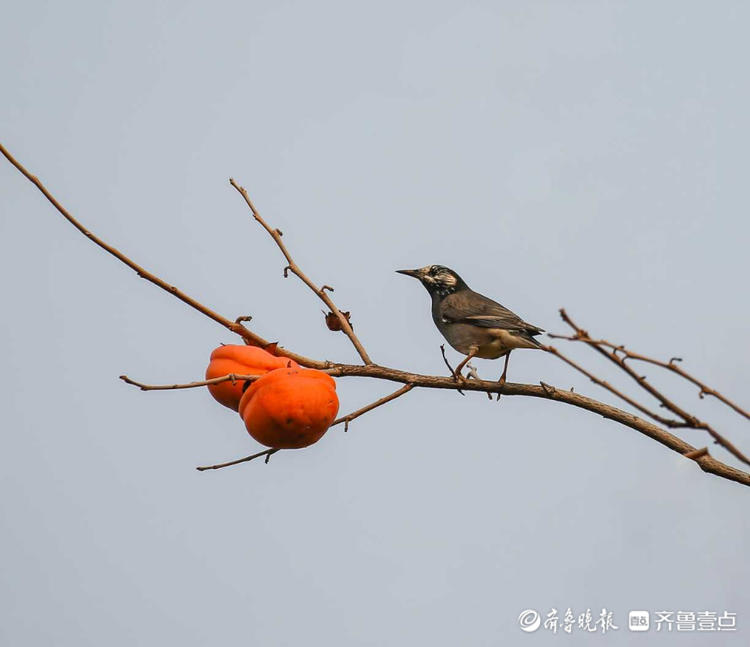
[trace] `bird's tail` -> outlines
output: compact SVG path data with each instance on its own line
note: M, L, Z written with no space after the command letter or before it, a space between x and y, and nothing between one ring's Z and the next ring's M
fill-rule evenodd
M529 328L516 332L516 335L529 345L522 346L523 347L534 349L542 349L543 345L539 341L535 339L535 335L538 335L545 331L541 329L533 326L530 326Z

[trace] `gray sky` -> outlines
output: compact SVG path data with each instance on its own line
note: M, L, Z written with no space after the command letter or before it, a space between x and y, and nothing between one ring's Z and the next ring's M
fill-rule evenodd
M683 356L687 368L744 404L748 382L747 197L749 9L745 3L360 3L16 2L0 25L1 139L87 226L147 267L230 318L251 313L256 332L316 358L356 361L346 339L323 328L319 302L299 283L281 278L282 259L226 180L241 181L315 281L331 284L375 361L415 371L445 373L425 290L393 269L436 263L452 266L474 287L548 330L562 331L560 305L592 332L662 357ZM8 163L0 165L0 273L4 295L0 499L0 643L10 645L441 645L560 644L570 640L542 629L527 636L516 624L521 610L612 610L619 630L587 639L591 644L630 645L625 619L630 609L737 612L737 634L641 634L643 645L746 645L750 629L748 489L716 478L637 433L566 406L519 397L490 403L480 395L416 391L304 450L218 472L198 473L193 467L258 451L236 415L214 403L206 392L142 393L116 380L121 372L152 383L199 380L214 346L235 340L228 332L142 280L81 236ZM605 394L545 354L519 351L509 366L511 381L547 382L610 401ZM748 425L740 418L665 377L653 379L748 450ZM352 378L338 382L342 413L393 390L393 386ZM498 376L501 364L477 362L483 376ZM706 435L687 430L686 440L702 447ZM573 354L603 368L582 348Z

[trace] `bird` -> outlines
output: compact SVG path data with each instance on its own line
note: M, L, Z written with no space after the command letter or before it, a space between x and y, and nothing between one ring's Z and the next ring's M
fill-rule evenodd
M453 348L466 356L453 372L455 380L462 379L461 370L474 357L489 359L505 358L504 369L499 381L501 385L506 383L508 362L512 349L545 349L534 337L545 331L541 328L528 323L507 308L491 299L470 289L464 280L453 269L440 265L429 265L418 269L396 270L396 272L418 279L430 294L432 301L432 318L439 331Z

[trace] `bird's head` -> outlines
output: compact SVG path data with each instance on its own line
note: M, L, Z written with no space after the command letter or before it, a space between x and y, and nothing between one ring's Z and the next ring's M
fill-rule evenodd
M423 284L430 294L437 294L441 296L445 296L459 290L467 288L466 284L456 272L442 265L430 265L418 269L410 270L398 270L396 272L416 278Z

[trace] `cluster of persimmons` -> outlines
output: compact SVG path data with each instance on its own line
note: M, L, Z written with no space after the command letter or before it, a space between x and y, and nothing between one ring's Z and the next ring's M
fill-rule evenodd
M250 435L261 444L274 449L292 449L306 447L318 441L334 421L339 407L334 378L321 371L301 367L294 360L275 355L260 347L241 345L223 345L212 352L206 375L207 380L232 374L260 376L252 382L245 380L225 381L207 386L211 394L222 405L239 412Z

